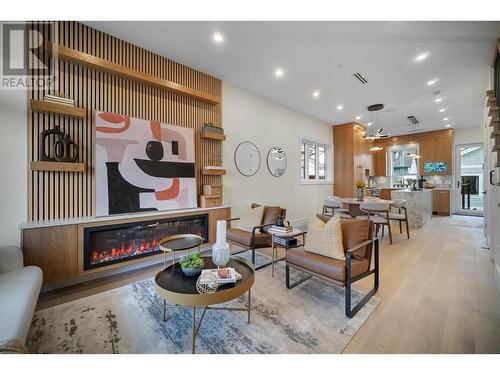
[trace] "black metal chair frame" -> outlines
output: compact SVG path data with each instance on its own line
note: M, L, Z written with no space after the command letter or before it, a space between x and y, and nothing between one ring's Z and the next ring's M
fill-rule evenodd
M256 257L255 252L256 254L255 240L256 236L256 232L258 229L262 229L264 228L273 226L275 224L269 223L271 224L264 224L253 227L252 230L251 246L248 248L240 250L232 254L234 255L242 253L251 250L252 252L252 262L255 267L256 264L255 259ZM270 265L272 265L272 261L268 262L270 263L266 263L255 268L255 270L257 270L261 269ZM241 219L239 218L233 218L226 221L230 222L235 221ZM231 240L228 241L237 245L241 246L241 244ZM269 246L264 246L267 247Z
M377 291L379 287L379 242L378 238L373 238L375 239L365 241L346 251L345 268L345 283L343 283L325 276L313 272L293 264L286 263L286 288L291 289L314 276L322 279L326 281L345 286L345 315L350 318L354 317L357 313ZM371 270L371 256L369 260L368 271L354 277L351 276L351 260L355 252L363 247L370 245L370 244L374 244L373 259L374 257L374 266ZM373 274L374 276L374 286L351 311L351 284ZM291 267L308 274L309 275L290 285L290 267Z

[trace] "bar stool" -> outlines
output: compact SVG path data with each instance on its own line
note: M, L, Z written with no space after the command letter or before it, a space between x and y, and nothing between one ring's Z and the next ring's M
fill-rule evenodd
M332 217L335 213L339 213L341 217L348 218L352 218L350 217L352 216L348 215L349 210L341 207L343 206L343 205L339 197L335 196L327 196L323 204L323 209L322 214L332 215ZM328 213L328 209L331 209L331 213Z
M408 220L407 210L406 205L406 200L404 199L393 199L394 203L392 205L391 203L391 208L394 208L398 210L398 212L389 211L389 219L391 220L398 221L399 223L400 233L402 233L402 222L405 222L407 235L407 238L410 239ZM403 215L402 211L403 209L404 213Z
M381 226L382 228L382 238L384 235L384 227L387 226L388 228L390 242L392 245L392 234L389 217L390 205L389 203L378 202L374 200L370 202L364 202L360 204L360 210L368 215L361 215L356 217L359 219L368 220L372 221L375 225L375 230L377 236L378 232Z

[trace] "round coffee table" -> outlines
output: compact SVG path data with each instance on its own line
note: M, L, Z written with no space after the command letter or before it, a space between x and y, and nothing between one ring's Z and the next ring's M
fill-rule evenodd
M173 308L192 307L192 353L195 353L195 340L205 314L206 310L215 310L246 311L248 315L248 323L250 323L250 291L255 279L255 271L250 262L243 258L232 255L226 267L232 267L241 275L241 279L233 283L220 285L215 293L209 294L201 294L197 291L196 284L198 277L189 277L185 276L180 267L174 268L174 264L157 273L155 277L155 288L158 294L163 298L164 304L164 313L163 320L166 321L167 311L168 308ZM247 306L243 308L233 307L209 306L231 301L248 292L248 299ZM213 263L210 256L202 257L205 263L204 269L213 269L217 268ZM205 307L197 324L196 319L196 307ZM167 305L167 301L174 305Z

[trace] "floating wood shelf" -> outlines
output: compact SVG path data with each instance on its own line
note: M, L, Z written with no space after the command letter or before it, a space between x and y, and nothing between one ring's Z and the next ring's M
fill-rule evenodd
M163 79L142 72L119 64L114 63L104 59L56 44L49 43L48 48L51 53L56 54L59 60L69 62L102 72L156 87L187 96L206 102L213 104L220 104L220 98L216 96Z
M206 132L201 132L201 138L204 139L210 139L220 141L224 141L226 140L226 136L225 135L220 133L212 132L204 131Z
M69 172L73 172L82 173L85 169L85 165L82 163L55 162L40 161L30 161L30 169L33 171L50 171Z
M224 175L226 174L226 170L222 169L207 169L205 167L202 171L202 174L205 175Z
M217 207L222 205L222 195L214 196L210 196L200 195L200 207L205 208L213 207Z
M495 97L495 93L494 90L489 90L486 92L486 96L490 99Z
M30 101L30 108L32 111L65 116L84 119L86 114L84 108L77 107L69 105L52 102L32 99Z
M493 107L497 106L496 98L494 96L493 98L489 98L487 101L487 107Z
M497 119L498 111L498 107L490 107L489 111L488 112L488 116L490 116L496 119Z

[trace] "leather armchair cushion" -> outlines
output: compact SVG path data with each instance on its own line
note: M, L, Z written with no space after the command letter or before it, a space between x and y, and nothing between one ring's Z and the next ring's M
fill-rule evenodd
M235 243L240 244L244 246L251 246L252 237L252 233L247 231L236 228L228 228L226 235L227 239ZM270 234L260 233L255 235L255 246L257 247L270 246L269 243L271 236Z
M255 207L248 207L244 209L240 216L240 220L235 222L235 226L240 229L251 233L254 227L262 224L262 220L264 213L264 207L260 206ZM260 229L256 229L256 233L260 233Z
M345 281L345 261L335 259L304 251L303 248L298 247L289 249L286 253L286 260L287 264L294 265L342 283ZM352 258L351 263L351 276L356 276L364 272L368 271L369 264L368 260L364 258L360 259L356 258Z
M274 224L276 223L276 219L280 216L282 216L282 211L281 207L277 206L265 206L264 209L264 213L262 221L262 224ZM271 227L267 227L262 229L262 232L268 233L269 228Z

